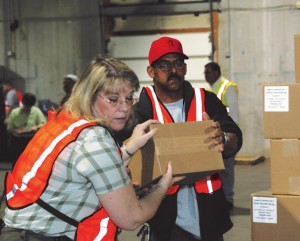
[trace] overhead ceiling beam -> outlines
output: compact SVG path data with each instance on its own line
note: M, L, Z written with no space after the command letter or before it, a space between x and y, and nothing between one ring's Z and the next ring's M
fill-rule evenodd
M191 1L189 2L161 2L141 4L122 4L114 5L108 4L106 5L102 5L102 13L104 16L119 17L134 16L138 16L153 15L151 16L160 15L182 15L189 14L198 15L202 13L210 13L210 1ZM212 11L221 11L221 7L220 4L221 0L212 0Z

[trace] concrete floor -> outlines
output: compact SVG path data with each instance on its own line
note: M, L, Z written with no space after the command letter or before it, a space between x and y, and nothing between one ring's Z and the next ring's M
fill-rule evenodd
M250 215L251 203L250 194L253 192L261 191L270 189L270 160L266 160L262 162L255 165L235 165L235 207L232 212L232 219L234 226L230 231L226 233L224 237L225 241L251 241L251 220ZM120 236L120 241L136 241L141 240L136 237L136 231L131 232L123 231ZM0 162L0 188L1 194L3 189L3 182L5 173L10 167L10 165ZM2 217L5 205L2 204L0 212Z

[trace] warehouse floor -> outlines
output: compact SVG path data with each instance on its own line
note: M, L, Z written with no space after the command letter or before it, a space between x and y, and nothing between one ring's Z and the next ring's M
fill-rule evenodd
M269 159L254 165L244 165L239 164L235 165L235 206L232 212L232 219L234 226L230 231L226 233L224 237L225 241L251 241L251 219L250 215L251 207L251 203L250 194L253 192L261 191L270 189L270 163ZM133 232L123 231L120 237L121 241L135 241L139 240L136 235L135 231ZM0 163L0 177L1 179L0 188L1 194L3 189L3 181L5 173L10 167L7 163ZM6 205L2 205L0 212L2 217L4 206Z

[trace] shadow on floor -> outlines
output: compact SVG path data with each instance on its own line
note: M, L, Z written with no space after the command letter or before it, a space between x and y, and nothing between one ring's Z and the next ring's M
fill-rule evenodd
M250 215L250 210L249 208L237 207L235 206L231 211L231 216L239 215L243 215L247 216Z

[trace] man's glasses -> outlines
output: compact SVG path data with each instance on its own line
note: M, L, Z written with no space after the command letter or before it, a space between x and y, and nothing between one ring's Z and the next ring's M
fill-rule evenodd
M109 98L104 97L99 94L98 95L98 96L108 103L115 107L115 106L120 105L124 102L129 106L132 106L138 102L138 98L134 96L129 96L124 99L126 100L122 100L118 97L107 97Z
M155 62L154 67L156 67L165 72L169 72L173 67L177 70L183 70L187 64L182 61L175 61L173 62L163 61L161 62L156 63Z

